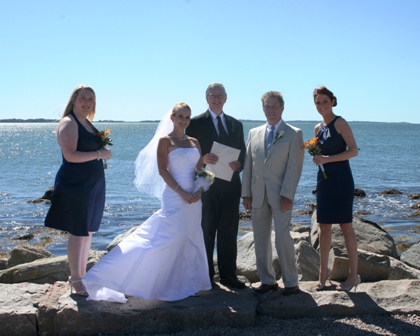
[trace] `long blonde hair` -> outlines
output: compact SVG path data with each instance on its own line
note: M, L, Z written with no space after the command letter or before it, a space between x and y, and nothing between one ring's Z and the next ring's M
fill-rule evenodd
M91 91L94 95L95 98L94 105L91 112L87 117L87 119L91 122L93 121L96 111L96 94L92 87L82 84L76 87L73 91L68 102L62 117L63 118L67 116L72 112L74 105L76 99L80 91L84 89Z

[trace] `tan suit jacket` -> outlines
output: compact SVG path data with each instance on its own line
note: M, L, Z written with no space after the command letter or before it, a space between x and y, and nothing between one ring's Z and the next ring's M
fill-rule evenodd
M252 208L260 208L263 204L266 190L269 204L275 208L280 208L280 203L281 195L293 201L302 170L304 155L302 131L299 129L282 121L279 126L276 134L283 134L279 140L274 139L266 158L265 152L266 124L250 130L248 138L245 162L243 171L242 188L242 197L252 197Z

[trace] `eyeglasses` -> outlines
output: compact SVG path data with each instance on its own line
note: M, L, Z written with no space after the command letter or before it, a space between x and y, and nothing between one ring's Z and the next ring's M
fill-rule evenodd
M221 99L225 97L225 95L221 95L209 94L208 96L212 99Z
M276 109L278 109L282 106L278 105L265 105L263 106L265 110Z

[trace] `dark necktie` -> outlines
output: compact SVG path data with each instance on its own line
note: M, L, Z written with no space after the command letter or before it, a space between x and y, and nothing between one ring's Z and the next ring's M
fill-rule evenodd
M266 150L265 152L266 156L273 141L274 135L274 131L275 127L274 125L270 125L270 129L266 142Z
M228 136L224 127L222 123L220 115L218 117L217 115L218 125L219 135L220 141L222 144L226 144L227 142Z

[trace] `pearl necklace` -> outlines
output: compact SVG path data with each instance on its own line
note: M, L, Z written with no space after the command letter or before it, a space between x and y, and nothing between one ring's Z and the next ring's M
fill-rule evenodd
M177 135L172 132L171 131L170 135L180 140L185 140L186 139L186 135L184 134L185 135L181 138L177 136Z

